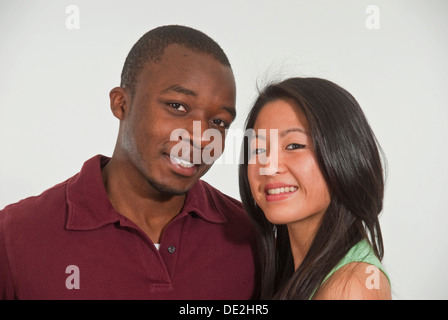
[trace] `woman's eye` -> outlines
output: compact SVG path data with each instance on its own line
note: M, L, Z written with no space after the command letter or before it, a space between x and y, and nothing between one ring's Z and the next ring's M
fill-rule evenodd
M253 153L255 154L259 154L266 153L266 149L260 148L258 148L254 150Z
M186 109L182 104L178 103L168 103L168 105L175 109L179 111L186 112Z
M289 144L286 148L288 150L302 149L306 147L306 146L301 144L295 143L291 143L293 144Z

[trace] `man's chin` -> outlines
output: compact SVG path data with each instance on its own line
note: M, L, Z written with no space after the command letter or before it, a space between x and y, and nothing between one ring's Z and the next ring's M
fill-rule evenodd
M164 186L156 189L162 194L166 196L179 196L184 195L192 188L179 189L181 188L173 188L166 186Z
M150 179L147 179L148 183L163 196L169 197L172 196L178 196L185 195L194 185L197 181L197 180L191 182L186 185L178 185L166 183L162 183L156 182Z

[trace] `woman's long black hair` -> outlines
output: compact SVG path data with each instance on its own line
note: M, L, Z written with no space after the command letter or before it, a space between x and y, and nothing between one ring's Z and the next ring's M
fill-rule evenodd
M341 87L327 80L316 78L292 78L267 86L259 95L247 118L245 129L253 129L260 110L269 102L280 99L293 99L307 117L318 163L329 189L331 201L307 254L298 269L294 271L294 263L286 225L275 226L267 220L262 210L256 204L252 195L248 179L248 140L243 141L242 152L243 160L239 167L239 181L241 198L244 206L259 231L259 236L261 279L261 299L309 299L328 274L353 246L363 239L367 239L380 261L383 256L383 242L378 217L383 205L384 185L383 167L380 154L381 149L361 108L353 96Z

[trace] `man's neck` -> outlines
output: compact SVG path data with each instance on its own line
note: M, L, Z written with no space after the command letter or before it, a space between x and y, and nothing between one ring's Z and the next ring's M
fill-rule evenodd
M102 170L103 182L110 201L115 210L133 222L143 230L154 243L160 243L161 237L164 229L168 224L181 210L185 201L186 195L171 195L163 194L153 188L149 182L142 177L129 172L130 171L126 166L119 163L112 158L106 166Z

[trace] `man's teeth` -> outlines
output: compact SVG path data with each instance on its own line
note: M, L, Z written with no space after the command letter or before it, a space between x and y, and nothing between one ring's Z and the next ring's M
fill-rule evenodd
M282 188L268 189L267 192L270 196L271 195L283 193L287 193L296 191L299 188L297 187L280 187Z
M183 159L171 156L170 158L172 162L183 167L192 167L195 165L190 162Z

